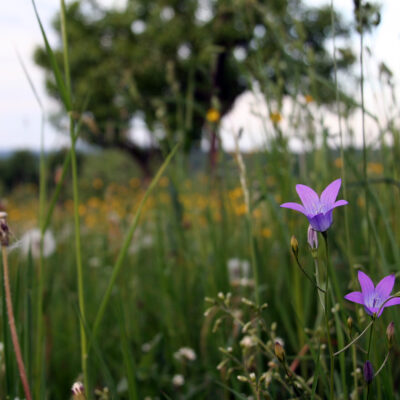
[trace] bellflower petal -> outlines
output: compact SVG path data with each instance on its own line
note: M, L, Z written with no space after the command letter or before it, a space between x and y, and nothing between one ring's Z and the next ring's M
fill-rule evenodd
M333 204L333 205L331 209L333 209L337 207L346 205L349 203L345 200L339 200L337 201Z
M341 186L341 179L339 178L328 185L324 190L321 195L320 199L321 203L326 205L327 207L328 208L335 203L338 194Z
M395 305L399 305L400 303L400 298L398 297L394 298L393 298L389 300L384 304L384 308Z
M383 298L388 298L393 289L395 281L395 276L396 275L392 274L388 276L387 276L380 281L377 285L375 289L376 292Z
M307 215L307 217L313 229L320 232L324 232L325 231L331 226L332 222L332 211L329 211L325 214L321 213L314 216Z
M361 292L356 291L350 293L343 297L345 298L345 299L350 301L353 302L360 304L364 304L364 301L363 296Z
M284 203L279 206L281 207L291 209L292 209L299 212L303 213L304 215L308 214L306 212L306 210L303 205L297 203L291 202L287 202L289 203Z
M321 211L319 211L319 197L317 193L312 189L305 185L300 184L296 185L296 190L308 214L316 214Z
M365 309L366 313L372 316L376 315L380 317L384 309L389 306L400 305L400 298L398 297L390 298L390 294L393 289L396 275L392 274L383 278L376 287L374 285L371 279L366 274L359 270L358 277L362 291L363 292L353 292L346 295L345 299L359 304L363 304Z
M365 299L371 295L374 291L374 285L371 279L364 272L360 271L358 273L358 279Z

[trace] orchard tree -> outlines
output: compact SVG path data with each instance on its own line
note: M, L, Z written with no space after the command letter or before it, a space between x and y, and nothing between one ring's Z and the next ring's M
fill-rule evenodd
M333 60L325 45L333 31L338 38L349 35L349 30L335 14L333 30L331 8L308 8L299 0L128 0L124 9L105 9L94 0L83 0L69 4L66 10L70 68L74 108L83 121L81 137L89 143L107 148L112 147L126 151L138 161L145 171L149 172L149 162L153 154L179 140L183 140L187 150L200 141L209 113L215 122L230 110L236 98L256 82L261 86L269 84L278 89L274 95L281 97L286 94L313 92L313 98L325 104L335 99L333 90L312 91L313 75L333 84ZM52 96L60 98L44 47L35 51L35 61L47 71L46 86ZM137 144L136 138L141 134L131 122L136 118L143 120L152 135L152 145L144 147ZM337 68L348 68L354 61L354 56L347 47L338 51ZM60 15L54 20L54 27L61 39ZM62 46L54 50L61 67L62 63Z

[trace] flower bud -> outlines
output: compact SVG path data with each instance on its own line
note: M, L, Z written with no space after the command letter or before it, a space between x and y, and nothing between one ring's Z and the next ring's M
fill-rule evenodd
M372 382L372 381L374 377L374 373L372 365L370 361L368 359L364 364L363 371L364 379L368 385L369 384Z
M84 385L80 382L79 381L74 383L71 389L73 395L73 399L76 400L85 400L85 398Z
M274 349L275 355L280 362L284 362L285 358L285 353L284 349L282 345L279 341L276 341L275 344Z
M298 242L295 236L292 236L291 239L291 247L294 254L297 259L298 253Z
M395 332L394 324L393 321L392 322L391 321L387 327L386 331L386 335L388 342L390 348L392 346Z
M353 321L352 317L349 316L347 319L347 325L350 332L351 333L353 325Z
M318 248L318 235L317 231L314 230L311 225L309 225L307 235L308 243L311 249L313 250L317 250Z

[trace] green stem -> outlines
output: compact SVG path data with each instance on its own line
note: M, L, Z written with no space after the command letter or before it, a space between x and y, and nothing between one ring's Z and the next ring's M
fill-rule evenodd
M44 270L43 244L45 231L41 228L40 233L41 233L40 242L40 251L37 275L38 283L38 287L36 295L36 336L35 381L35 398L40 399L41 397L42 370L43 338L43 302L44 280L43 272ZM41 149L40 156L39 199L39 216L40 226L42 228L45 215L46 187L46 170L44 150L44 116L42 113Z
M358 341L367 331L371 326L373 323L372 319L370 322L364 330L355 338L343 348L335 353L334 352L334 356L336 356L338 355L349 348L352 345Z
M297 255L295 254L294 254L297 264L300 269L306 277L312 284L315 288L323 293L325 293L325 290L320 287L317 282L312 279L311 277L305 270L302 266L299 260Z
M328 292L330 272L330 267L329 250L328 245L327 232L321 232L324 239L325 244L326 266L327 270L326 271L326 278L325 299L325 303L324 310L326 330L328 345L330 360L330 399L332 400L334 399L334 395L333 391L334 387L334 357L332 343L330 335L329 324L329 302L328 298L329 294Z
M84 377L84 382L85 392L89 391L88 390L87 352L87 343L85 327L84 326L86 322L85 313L84 295L83 272L81 250L80 225L79 212L79 194L78 187L77 166L74 135L74 122L70 113L70 126L71 148L72 185L73 185L74 216L75 232L76 265L77 269L78 297L80 317L81 354L81 364Z
M373 335L374 327L375 318L373 316L372 321L372 323L370 332L368 348L367 354L367 358L365 359L369 360L370 353L372 340Z

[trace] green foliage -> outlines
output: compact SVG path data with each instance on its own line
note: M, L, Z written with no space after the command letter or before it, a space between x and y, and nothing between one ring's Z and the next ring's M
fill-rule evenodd
M0 160L0 181L6 190L9 190L14 187L21 184L32 183L36 184L38 182L39 174L39 164L37 156L33 153L25 150L21 150L13 153L10 157Z
M83 119L83 139L101 146L124 149L143 164L147 164L149 149L141 149L133 139L141 135L139 131L128 132L133 117L143 118L153 137L154 143L169 146L177 140L184 139L187 150L203 135L206 112L211 107L218 108L222 116L228 112L238 96L257 82L263 88L273 85L272 95L279 103L285 94L311 93L314 85L313 76L317 75L331 82L333 74L333 62L324 45L332 32L330 8L308 8L297 0L239 1L160 0L156 1L131 0L125 10L105 10L94 2L73 2L66 9L69 44L69 62L75 110L80 110L89 96ZM354 58L349 48L342 48L336 64L345 69L353 63ZM52 70L44 48L39 48L35 54L35 61L47 71ZM316 100L326 103L336 99L333 89L316 93ZM350 30L336 17L334 30L337 37L346 37ZM50 74L47 81L48 92L58 99L60 94L53 78ZM62 48L55 51L58 62L62 66ZM61 24L57 16L54 26L59 36Z

